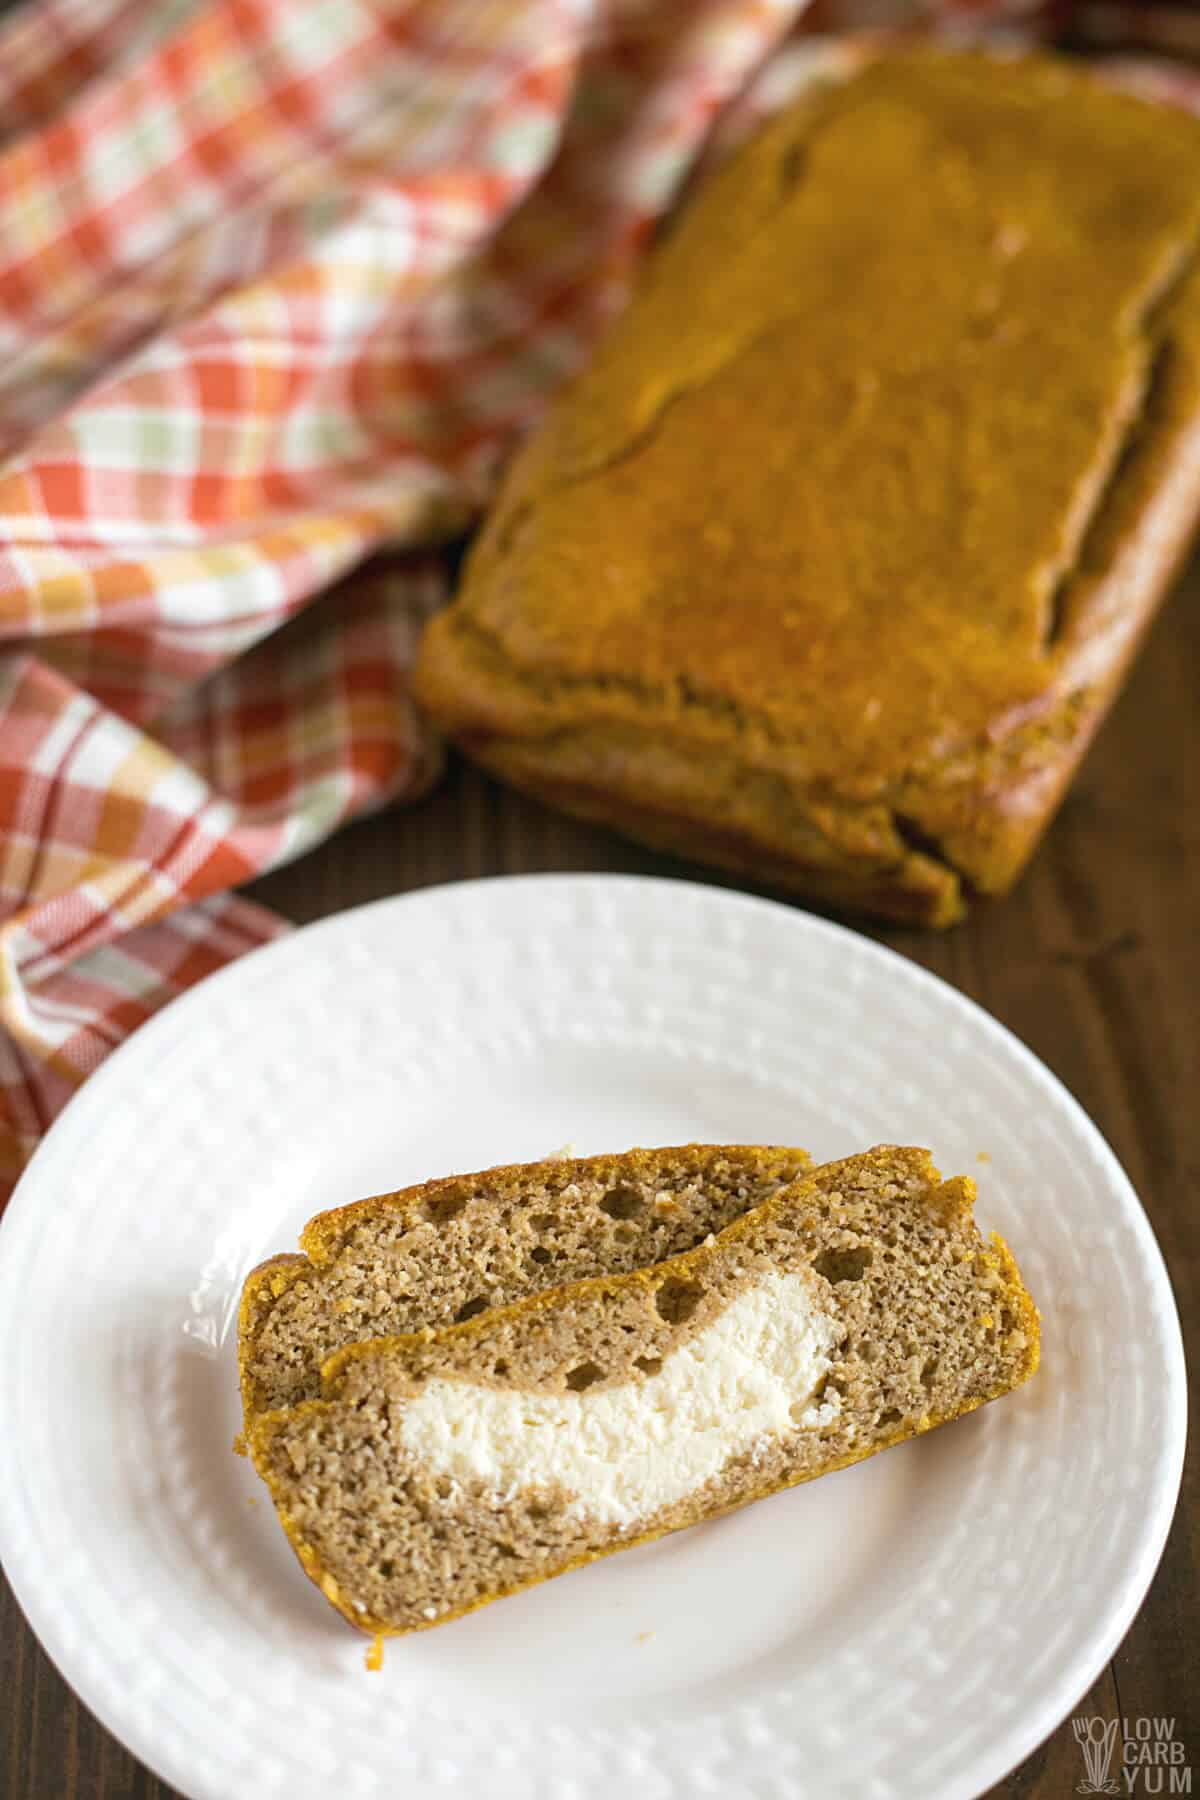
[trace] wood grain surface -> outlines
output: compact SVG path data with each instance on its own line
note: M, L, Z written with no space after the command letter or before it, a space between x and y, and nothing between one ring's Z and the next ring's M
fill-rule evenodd
M1013 1029L1063 1079L1106 1134L1143 1198L1171 1270L1193 1372L1200 1367L1200 948L1197 929L1200 882L1200 561L1177 590L1045 845L1016 892L942 937L882 929L872 934L956 985ZM617 870L713 878L705 872L556 816L454 761L441 785L422 804L356 824L304 860L257 883L250 892L298 922L372 898L458 878L533 870ZM5 1586L0 1593L0 1800L172 1800L174 1791L141 1768L90 1716L44 1656ZM1133 1721L1153 1715L1173 1719L1200 1796L1200 1462L1193 1445L1171 1539L1144 1606L1108 1669L1076 1710ZM1067 1800L1084 1775L1069 1719L1018 1769L991 1791L999 1800Z

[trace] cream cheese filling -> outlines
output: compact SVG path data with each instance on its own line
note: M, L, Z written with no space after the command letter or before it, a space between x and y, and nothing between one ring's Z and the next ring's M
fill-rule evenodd
M636 1383L560 1395L497 1389L459 1379L432 1377L406 1405L399 1422L401 1440L414 1457L453 1480L481 1483L501 1496L515 1489L549 1486L568 1490L572 1514L627 1527L692 1494L736 1456L762 1441L829 1424L841 1404L837 1396L816 1405L811 1399L841 1335L837 1322L818 1307L810 1284L801 1275L768 1273L729 1303L712 1324L667 1356L660 1371Z

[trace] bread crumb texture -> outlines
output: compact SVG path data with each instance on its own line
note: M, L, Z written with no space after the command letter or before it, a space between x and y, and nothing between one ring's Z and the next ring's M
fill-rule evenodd
M793 1179L810 1163L805 1151L787 1148L691 1145L579 1159L557 1159L441 1179L360 1202L313 1219L302 1236L303 1255L277 1256L253 1271L244 1287L239 1316L239 1367L247 1430L256 1413L320 1395L320 1365L334 1350L357 1340L457 1322L576 1279L625 1272L672 1257L693 1247Z

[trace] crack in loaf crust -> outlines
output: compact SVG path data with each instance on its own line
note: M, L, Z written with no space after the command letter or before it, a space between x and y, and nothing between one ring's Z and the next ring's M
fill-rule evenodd
M991 58L924 51L887 56L780 117L705 186L656 255L624 320L517 460L470 561L462 596L428 628L417 672L418 697L463 748L516 784L629 833L834 902L938 926L959 917L969 891L1002 892L1015 878L1059 802L1190 539L1200 507L1200 210L1198 122L1107 89L1086 71L1047 57Z
M692 1145L578 1159L557 1159L444 1178L319 1214L300 1238L304 1254L273 1257L250 1273L244 1286L239 1315L239 1359L245 1430L256 1413L319 1395L321 1362L345 1343L441 1325L582 1277L626 1271L682 1253L768 1197L810 1165L806 1152L792 1148Z
M574 1284L449 1328L348 1346L325 1363L321 1399L260 1416L251 1429L251 1450L303 1568L349 1621L372 1633L403 1632L439 1622L611 1552L691 1524L846 1465L967 1412L1019 1386L1038 1366L1038 1314L1001 1239L985 1245L972 1218L974 1186L966 1177L942 1182L926 1151L885 1147L805 1175L698 1249L651 1269ZM463 1415L468 1439L488 1396L499 1408L571 1420L570 1407L614 1395L653 1411L688 1351L702 1371L724 1318L775 1283L802 1292L818 1347L789 1425L737 1443L723 1465L648 1509L605 1514L567 1481L552 1479L553 1452L534 1483L504 1477L506 1487L414 1449L413 1420L428 1397L469 1389ZM684 1414L664 1439L683 1453L694 1416ZM768 1327L763 1354L779 1353ZM714 1415L736 1421L736 1405Z

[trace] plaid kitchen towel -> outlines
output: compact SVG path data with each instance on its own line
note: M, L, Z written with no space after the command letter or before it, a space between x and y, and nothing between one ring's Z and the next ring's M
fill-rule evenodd
M32 0L0 24L0 1203L56 1111L113 1046L174 994L285 927L231 890L314 844L355 813L419 791L437 774L437 748L410 704L407 677L421 624L447 588L443 545L485 505L503 458L622 302L647 239L722 116L739 128L795 90L810 57L794 40L801 0L126 0ZM953 17L954 25L1086 30L1119 48L1151 21L1166 48L1188 50L1196 19L1157 9L967 0L824 2L804 20L824 31ZM1138 68L1142 82L1190 87L1187 78Z

